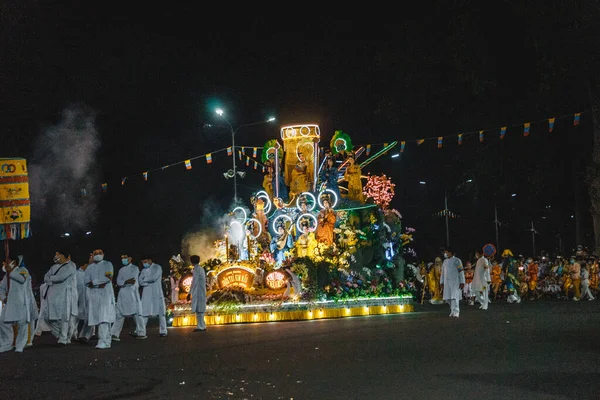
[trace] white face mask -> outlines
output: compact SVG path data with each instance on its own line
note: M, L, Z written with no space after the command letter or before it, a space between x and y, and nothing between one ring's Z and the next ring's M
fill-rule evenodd
M55 255L53 259L53 262L56 264L60 262L60 257L57 255Z
M444 258L447 258L445 259L449 258L449 254L448 253L444 253Z
M96 256L95 254L93 258L95 262L99 262L103 261L104 256L101 254L97 254Z

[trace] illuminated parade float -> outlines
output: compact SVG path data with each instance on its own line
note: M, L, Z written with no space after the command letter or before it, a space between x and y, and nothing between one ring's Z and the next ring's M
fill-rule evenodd
M409 250L414 228L403 228L400 213L388 207L394 195L394 185L386 175L364 175L363 168L395 146L396 142L385 144L372 155L370 146L354 149L350 136L337 130L327 146L322 146L319 126L314 124L281 127L281 140L270 140L263 146L261 158L264 172L263 187L252 195L248 206L238 203L225 218L223 236L214 242L216 256L203 262L207 278L207 324L285 321L413 312L413 295L410 285L404 279L404 254ZM171 261L172 300L168 313L168 321L173 326L196 326L196 318L187 299L191 283L191 268L177 255Z

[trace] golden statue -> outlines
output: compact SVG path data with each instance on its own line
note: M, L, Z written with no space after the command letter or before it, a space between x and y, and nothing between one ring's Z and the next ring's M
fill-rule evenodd
M308 221L301 222L302 232L296 241L295 246L296 251L296 255L298 258L303 257L310 257L314 254L314 250L316 249L318 244L314 233L310 231L309 225Z
M318 125L310 124L303 125L298 125L282 127L280 132L285 154L284 157L284 167L283 176L285 184L290 187L290 191L297 195L304 191L312 191L314 182L313 174L318 168L318 151L314 152L317 147L320 140L320 130ZM297 184L294 180L294 170L308 177L305 182L300 182L297 188L293 186ZM302 164L299 171L297 171L297 165ZM308 186L309 190L306 190L304 185ZM294 189L302 190L298 193Z
M320 211L317 218L318 222L316 233L316 238L318 242L326 243L328 245L332 245L334 241L334 229L337 218L335 211L331 207L330 199L329 195L325 194L320 197L324 208Z
M348 199L362 203L364 203L364 198L361 177L362 176L361 167L355 163L355 159L353 154L350 154L348 160L348 165L344 174L344 180L348 182L348 190L347 197Z
M304 192L311 191L313 178L310 173L310 165L306 161L305 154L299 151L298 154L298 161L295 165L291 172L290 191L290 199Z

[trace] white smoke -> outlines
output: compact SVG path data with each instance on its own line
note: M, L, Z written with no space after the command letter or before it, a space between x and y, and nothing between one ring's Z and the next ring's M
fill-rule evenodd
M223 210L222 205L212 199L204 201L203 208L203 216L200 224L201 228L185 234L181 242L182 255L186 261L192 255L198 255L204 261L215 257L217 253L213 243L217 240L223 239L226 232L234 216L230 214L233 209L233 205L230 210ZM247 217L250 218L250 210L244 206ZM243 213L239 212L235 214L241 217Z
M100 191L99 172L96 157L100 144L99 135L95 125L95 112L83 106L73 106L63 111L61 121L56 125L48 128L36 139L33 159L29 166L29 179L33 218L43 219L66 230L87 229L96 220L98 195Z

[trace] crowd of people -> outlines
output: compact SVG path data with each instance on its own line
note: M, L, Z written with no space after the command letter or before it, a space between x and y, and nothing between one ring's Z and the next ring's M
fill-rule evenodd
M32 280L22 255L14 260L5 260L2 268L4 275L0 283L0 352L14 350L20 352L33 345L33 338L48 330L56 337L58 346L66 346L75 341L86 344L91 342L93 335L97 337L96 349L106 349L111 347L112 341L119 341L125 318L129 317L134 320L136 329L129 334L137 339L147 339L147 324L150 317L158 318L160 337L167 337L166 306L162 285L163 269L148 256L142 258L142 269L132 263L132 257L127 254L121 255L121 266L115 280L113 263L104 259L104 250L96 249L90 255L88 262L78 267L71 259L69 252L62 250L55 253L52 265L44 277L44 282L40 285L39 306L32 289ZM192 301L192 311L196 313L198 324L195 331L201 332L206 330L204 315L206 308L206 278L204 270L200 265L200 256L194 255L189 258L193 266L193 283L189 296Z
M415 277L421 304L428 298L429 303L436 304L449 303L451 310L450 317L459 317L459 302L463 300L470 305L480 304L480 309L487 310L490 302L505 300L509 303L519 303L524 299L535 301L542 298L578 301L583 300L594 301L598 293L600 277L599 258L588 254L586 250L578 248L576 255L566 258L560 256L550 257L546 255L534 257L515 256L510 249L503 250L500 260L484 254L482 250L475 252L475 260L461 261L450 248L443 251L444 260L439 257L426 265L423 261L415 269Z

